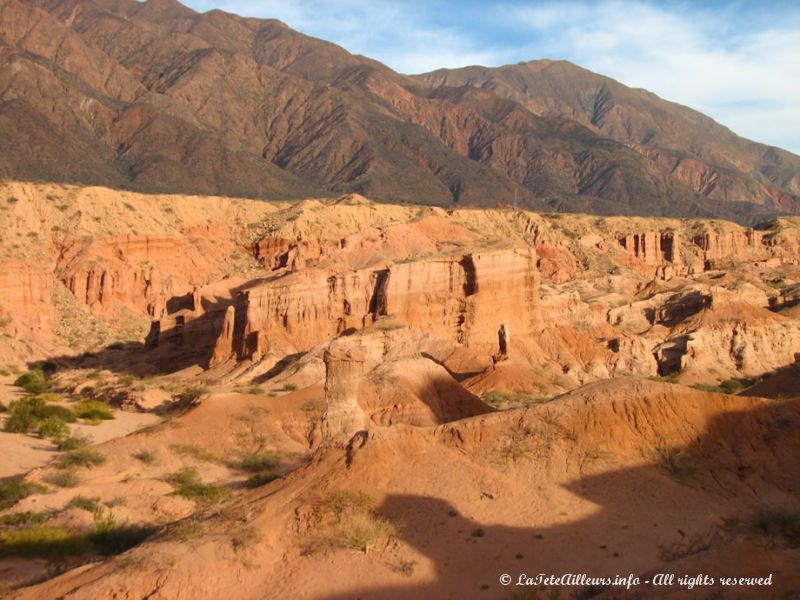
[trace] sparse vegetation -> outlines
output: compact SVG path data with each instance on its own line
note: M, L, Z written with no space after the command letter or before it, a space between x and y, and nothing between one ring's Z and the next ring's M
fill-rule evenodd
M517 391L511 392L503 390L492 390L482 395L480 400L496 408L513 408L535 404L540 404L548 402L550 398L546 396L538 396L526 391Z
M35 512L26 511L7 515L0 516L0 525L13 527L16 526L22 526L40 523L44 523L52 517L49 513Z
M46 404L44 395L39 396L26 396L11 403L9 407L10 414L5 423L5 430L11 432L26 433L41 426L44 421L51 418L58 419L64 422L75 422L75 416L69 409L61 406Z
M279 391L288 392L292 392L296 391L299 387L295 384L291 383L286 383L283 387L278 390Z
M58 417L48 417L39 424L38 431L39 436L46 439L58 440L67 437L69 433L69 429L65 421Z
M719 529L715 528L707 532L699 534L683 540L677 543L668 545L659 545L659 557L665 561L670 562L684 558L706 551L722 541L723 537Z
M245 481L244 486L247 488L251 489L263 486L279 478L277 474L269 472L262 472L251 476Z
M40 557L55 561L62 560L69 556L118 554L142 542L153 533L153 529L126 525L117 523L112 514L99 508L94 513L94 525L90 533L75 533L64 527L51 525L45 522L22 523L0 533L0 556Z
M37 493L42 493L46 491L45 487L34 482L27 481L22 477L14 477L0 482L0 510L4 510L12 506L27 496Z
M750 530L754 533L783 541L788 546L792 548L800 548L800 508L796 505L777 505L773 506L765 506L752 515L749 521Z
M278 454L272 451L259 451L253 452L245 453L238 464L238 468L249 472L256 473L272 470L279 464L280 459Z
M396 563L391 565L391 569L395 572L409 577L413 575L417 562L418 561L401 559Z
M62 488L72 488L79 484L81 480L77 473L76 469L70 468L49 473L45 477L45 481Z
M92 498L80 495L74 497L65 505L64 509L76 508L93 513L99 509L99 498Z
M343 490L328 494L316 507L316 517L324 532L315 539L310 549L312 551L326 551L339 548L356 550L367 554L378 541L395 534L397 530L394 524L375 513L375 499L363 492Z
M132 456L143 463L148 464L152 464L156 461L156 456L154 452L149 450L144 449L132 455Z
M23 389L30 394L40 394L46 392L50 389L49 384L43 371L38 369L29 371L21 375L15 380L14 385Z
M223 462L219 457L208 451L198 446L183 444L174 444L169 446L170 450L180 455L191 457L199 461L220 464Z
M76 404L74 409L75 415L83 419L91 421L115 419L112 409L102 401L90 399L85 399L80 401Z
M207 484L203 484L196 469L192 468L184 468L179 471L167 477L165 480L175 488L175 493L186 498L193 500L202 505L210 505L222 502L230 498L232 494L230 490L224 487Z
M56 448L60 451L67 451L81 449L89 445L91 440L86 436L77 434L75 435L69 436L59 440L56 443Z
M671 447L661 444L654 449L652 454L656 462L678 480L683 481L695 473L697 469L695 461L682 449Z
M60 457L56 464L57 468L61 469L80 468L90 468L101 465L106 462L106 457L99 451L87 448L83 448L68 452Z
M750 379L737 380L729 379L721 380L718 385L704 384L697 384L690 386L693 388L702 391L729 394L735 394L745 388L749 387L755 383L755 381Z

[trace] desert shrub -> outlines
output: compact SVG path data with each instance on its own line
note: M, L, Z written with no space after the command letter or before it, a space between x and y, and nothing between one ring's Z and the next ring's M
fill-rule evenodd
M94 513L94 522L92 531L87 538L94 552L103 555L112 555L121 553L141 543L155 532L154 528L122 524L118 523L111 512L105 512L99 508Z
M53 417L58 418L67 423L72 423L76 421L76 416L74 412L68 408L63 406L48 404L46 404L36 411L36 416L42 419Z
M83 448L68 452L60 457L56 464L57 468L62 469L77 468L81 467L90 468L101 465L106 462L106 457L98 451L87 448Z
M81 480L77 473L76 469L71 468L48 473L45 477L45 481L62 488L72 488L79 484Z
M52 560L59 560L71 555L86 553L88 549L83 539L77 538L65 527L50 525L46 523L40 523L18 528L13 528L0 534L0 556L35 557L43 557Z
M318 521L324 528L324 532L316 538L312 546L311 551L325 551L338 548L353 549L367 554L377 542L396 533L396 527L388 520L376 514L374 498L362 492L345 490L330 493L320 502L315 511Z
M238 465L240 469L254 473L266 471L274 469L279 463L279 455L272 451L261 451L245 453Z
M261 472L253 475L246 480L244 484L245 487L251 489L259 487L267 484L279 478L279 475L269 472Z
M724 392L728 394L733 394L741 390L744 386L744 384L737 380L727 379L720 382L719 386Z
M482 395L480 400L496 408L512 408L534 404L545 403L549 401L548 397L541 396L536 396L526 391L518 391L510 392L502 390L492 390Z
M46 439L58 440L67 437L69 433L69 429L65 421L58 417L52 416L54 417L48 417L39 423L38 430L39 436Z
M417 564L417 561L411 560L412 561L401 559L395 564L391 565L391 569L395 572L409 577L413 575L415 568Z
M669 447L664 445L660 445L653 450L652 456L656 462L678 480L682 481L696 472L697 466L694 460L682 449Z
M76 434L56 441L56 448L60 451L67 451L81 449L89 445L91 440L87 436Z
M10 414L5 423L5 430L11 432L26 433L38 427L42 421L51 418L57 418L65 422L71 422L75 420L74 414L67 408L54 405L48 405L42 396L26 396L12 402L9 407Z
M92 498L80 495L74 497L65 505L64 509L76 508L93 513L100 509L99 498Z
M132 456L143 463L148 464L153 464L155 461L155 453L149 450L144 449L132 455Z
M220 458L212 453L198 446L187 444L173 444L169 446L171 451L184 456L188 456L200 461L218 464L222 462Z
M14 477L0 482L0 510L4 510L12 506L24 498L35 493L41 493L47 490L45 487L36 483L27 481L21 477Z
M750 528L755 533L783 540L789 547L794 548L800 547L800 506L764 506L750 518Z
M90 399L86 399L79 401L75 406L74 411L77 417L93 421L114 419L113 411L108 405L101 401Z
M0 403L0 413L5 412L7 411L7 407L1 402Z
M5 419L4 427L6 431L14 433L26 433L32 430L37 426L39 419L35 416L33 407L22 399L11 403L9 410L9 416Z
M47 513L26 511L2 516L0 516L0 524L9 527L16 527L40 523L43 523L50 519L51 515Z
M173 486L176 494L195 501L202 505L211 505L228 499L231 495L231 491L226 488L202 483L196 469L187 467L179 471L168 476L165 480Z
M177 396L178 400L185 402L193 402L209 392L208 388L201 386L196 386L194 387L186 388L181 391Z
M21 375L15 380L14 385L23 389L30 394L38 394L46 392L49 390L49 384L42 370L31 370Z
M117 523L113 516L99 509L94 512L94 526L89 534L77 534L64 527L50 525L46 523L30 523L14 527L0 533L0 556L35 557L47 558L52 561L62 560L70 556L78 556L91 554L108 555L121 553L142 542L155 531L150 528L129 526Z

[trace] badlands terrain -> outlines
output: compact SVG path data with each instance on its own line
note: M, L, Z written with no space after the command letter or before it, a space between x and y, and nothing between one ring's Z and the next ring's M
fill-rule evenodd
M524 211L377 204L359 195L271 203L214 196L147 195L98 187L6 181L0 185L0 422L0 595L12 598L618 598L797 598L800 578L800 218L780 216L752 230L728 221L533 213ZM629 590L597 584L554 588L502 586L500 575L584 573L590 577L710 574L718 582L701 588L641 584ZM721 586L718 577L769 577L767 588ZM503 323L511 334L506 356L499 353L497 331Z

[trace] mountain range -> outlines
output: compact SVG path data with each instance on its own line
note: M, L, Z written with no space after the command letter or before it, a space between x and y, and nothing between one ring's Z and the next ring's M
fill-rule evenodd
M381 201L468 206L516 205L537 210L620 214L719 217L750 224L780 213L800 215L800 156L741 138L703 114L563 61L539 60L496 68L472 67L408 76L333 44L295 32L280 21L245 18L217 10L200 14L172 0L0 0L0 177L31 181L79 182L147 192L175 192L279 199L357 192Z

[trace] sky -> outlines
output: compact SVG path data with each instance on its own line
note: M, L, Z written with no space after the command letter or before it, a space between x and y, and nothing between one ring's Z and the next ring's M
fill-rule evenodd
M662 1L605 0L543 1L410 0L393 2L373 0L184 0L185 4L201 12L216 8L242 15L279 19L300 32L339 44L352 53L367 55L402 73L420 73L443 67L451 68L472 65L497 66L535 59L564 59L633 87L645 88L670 101L681 103L703 112L744 137L800 153L800 0Z

